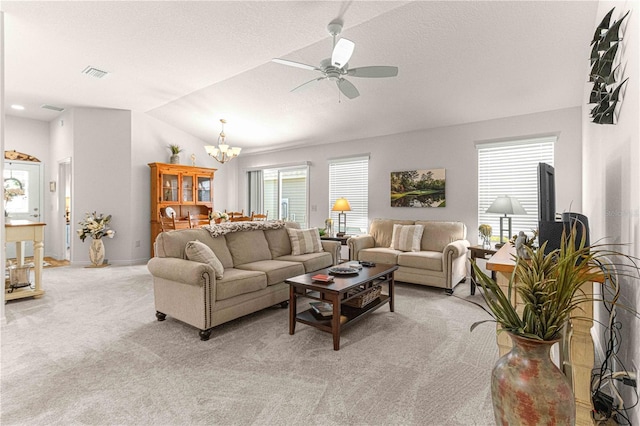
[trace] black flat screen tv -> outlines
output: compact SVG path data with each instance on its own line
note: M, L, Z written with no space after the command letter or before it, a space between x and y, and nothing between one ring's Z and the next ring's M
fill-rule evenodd
M555 182L554 167L545 163L538 163L538 204L539 222L555 222Z

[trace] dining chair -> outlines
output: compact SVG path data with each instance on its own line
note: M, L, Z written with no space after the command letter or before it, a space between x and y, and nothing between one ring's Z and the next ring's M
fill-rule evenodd
M254 221L266 221L268 217L268 212L267 210L266 214L257 214L253 212L252 211L251 220Z

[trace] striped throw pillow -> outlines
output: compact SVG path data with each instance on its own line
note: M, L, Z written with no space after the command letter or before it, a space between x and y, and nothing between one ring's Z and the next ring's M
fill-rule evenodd
M286 228L291 242L292 250L292 255L298 255L312 253L322 252L323 250L321 243L319 232L317 228L312 228L303 230L291 228Z
M393 229L391 247L389 248L406 252L411 251L420 251L421 241L424 228L422 225L404 225L394 224Z

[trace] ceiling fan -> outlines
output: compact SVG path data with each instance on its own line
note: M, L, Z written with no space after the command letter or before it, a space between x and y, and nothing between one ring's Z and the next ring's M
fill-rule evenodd
M327 58L322 60L319 67L279 58L275 58L271 61L281 64L309 70L322 72L322 76L315 78L300 85L290 91L293 92L306 88L320 81L325 80L335 81L340 91L350 99L354 99L360 95L356 87L350 82L344 78L345 76L365 78L376 78L395 77L398 73L398 68L394 66L370 66L348 69L348 62L352 55L355 47L355 43L345 38L340 38L336 43L336 38L341 32L343 23L334 21L328 25L327 29L333 37L333 49L331 58Z

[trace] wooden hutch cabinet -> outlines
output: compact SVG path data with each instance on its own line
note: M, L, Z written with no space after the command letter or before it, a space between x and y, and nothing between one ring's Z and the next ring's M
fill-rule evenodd
M189 228L189 215L196 216L209 214L213 207L213 180L216 169L190 166L186 165L159 163L150 163L151 175L151 255L154 256L153 245L158 234L162 231L160 221L160 215L169 216L164 211L170 207L175 212L176 228Z

